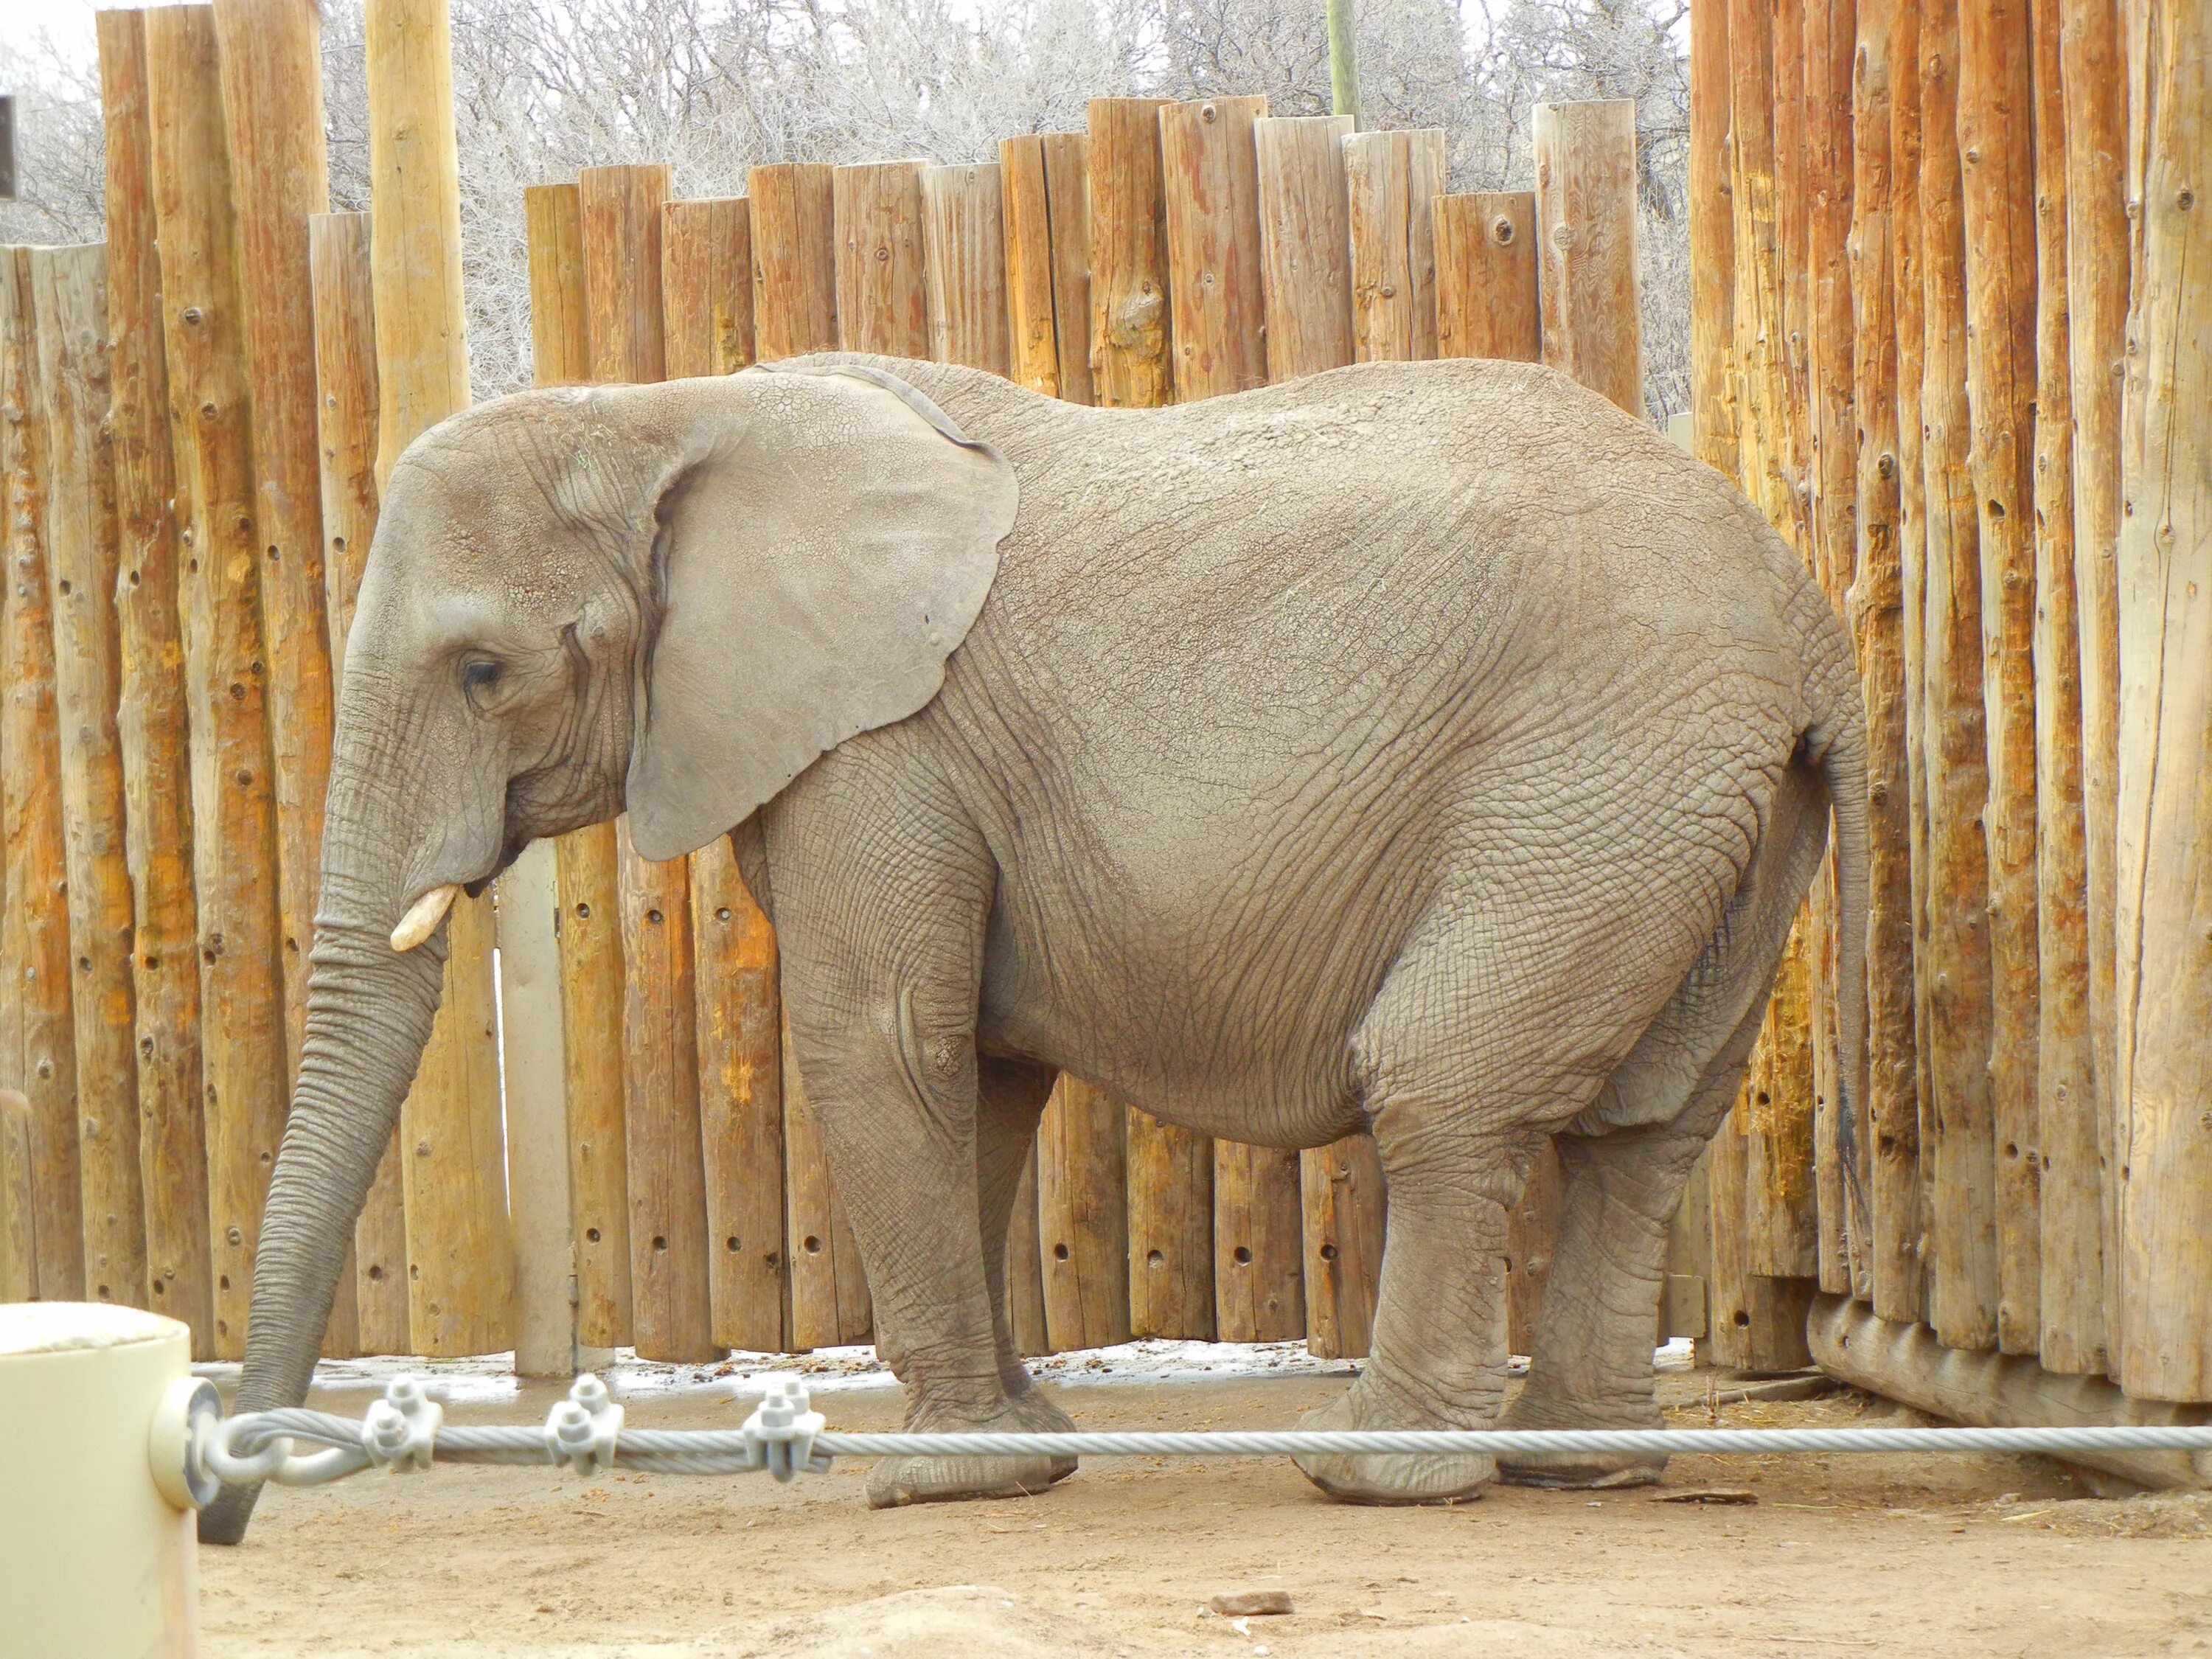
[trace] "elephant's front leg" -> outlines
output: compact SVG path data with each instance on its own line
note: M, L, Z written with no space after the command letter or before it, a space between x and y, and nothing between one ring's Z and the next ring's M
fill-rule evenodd
M880 1353L908 1389L907 1427L920 1431L1041 1427L1010 1394L987 1265L979 1164L979 1107L972 991L940 972L915 971L909 957L906 970L882 977L877 963L802 964L791 1012L792 1030L832 1166L869 1278ZM876 1507L958 1498L1012 1496L1044 1490L1054 1473L1045 1457L884 1460L872 1471L867 1492Z

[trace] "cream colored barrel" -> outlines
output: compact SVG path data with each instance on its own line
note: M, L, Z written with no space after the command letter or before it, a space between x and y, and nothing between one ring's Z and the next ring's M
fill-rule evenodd
M183 1323L152 1314L101 1304L27 1303L0 1305L0 1650L14 1659L171 1659L196 1652L195 1519L162 1497L153 1472L149 1447L155 1415L173 1383L189 1374L189 1331Z

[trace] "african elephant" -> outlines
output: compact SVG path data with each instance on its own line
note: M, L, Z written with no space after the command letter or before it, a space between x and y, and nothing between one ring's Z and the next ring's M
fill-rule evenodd
M541 390L489 401L426 433L395 466L360 593L337 720L304 1058L265 1212L240 1404L268 1408L302 1399L348 1238L432 1024L450 895L480 889L529 841L626 813L636 851L662 860L732 835L740 870L777 927L791 1036L872 1287L880 1342L919 1427L1064 1426L1011 1346L1001 1287L1012 1192L1057 1068L1198 1132L1288 1149L1372 1128L1388 1179L1388 1237L1370 1362L1309 1426L1480 1427L1498 1421L1504 1374L1501 1254L1508 1212L1546 1136L1565 1167L1560 1238L1516 1425L1649 1426L1663 1237L1690 1168L1734 1096L1795 913L1836 823L1850 1095L1863 1097L1864 732L1851 643L1798 559L1721 476L1556 372L1516 362L1369 364L1180 408L1121 411L1064 404L964 368L833 356L662 386ZM1492 1478L1593 1486L1656 1478L1648 1460L1310 1456L1307 1476L1341 1498L1399 1504L1468 1498ZM868 1487L877 1504L1040 1489L1066 1468L1012 1459L884 1462ZM204 1535L238 1538L252 1495L228 1495Z

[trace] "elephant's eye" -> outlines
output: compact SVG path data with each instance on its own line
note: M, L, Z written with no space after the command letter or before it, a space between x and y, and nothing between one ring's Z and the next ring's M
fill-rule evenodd
M479 658L467 661L461 671L464 686L472 694L488 690L496 685L502 675L502 665L495 660Z

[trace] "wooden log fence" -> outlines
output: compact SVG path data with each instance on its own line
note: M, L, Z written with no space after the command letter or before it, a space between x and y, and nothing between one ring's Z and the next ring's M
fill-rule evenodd
M2203 222L2191 170L2206 147L2201 3L2172 8L2136 46L2136 101L2116 93L2124 40L2112 0L1695 0L1691 26L1692 436L1804 557L1857 644L1869 698L1872 1095L1844 1099L1833 887L1815 887L1744 1086L1673 1228L1659 1330L1753 1370L1805 1363L1807 1314L1822 1287L1951 1350L1996 1350L2063 1376L2107 1371L2138 1400L2212 1398L2200 1115L2208 975L2191 899L2204 851L2188 764L2208 724L2198 635L2209 525L2188 410L2205 399ZM10 579L0 618L4 879L0 1094L0 1290L140 1302L187 1318L204 1353L240 1352L259 1210L298 1049L302 908L349 623L384 477L410 437L467 401L444 8L423 0L373 0L368 16L374 216L323 214L314 14L301 0L101 15L109 224L106 246L0 254L0 360ZM1070 401L1155 407L1371 361L1468 356L1551 363L1642 413L1634 108L1595 103L1538 112L1533 192L1447 193L1443 136L1269 114L1261 98L1095 100L1086 132L1010 137L981 164L761 165L741 198L671 201L664 167L610 167L526 192L536 375L541 385L725 374L827 348L962 362ZM867 1340L868 1295L780 1011L775 938L726 842L655 866L612 825L566 837L503 878L497 902L509 1018L503 1104L491 1004L490 904L456 908L447 1009L361 1224L329 1350L449 1353L516 1346L520 1370L552 1372L617 1345L671 1361ZM1328 1355L1365 1352L1386 1227L1381 1166L1368 1136L1297 1155L1190 1135L1064 1077L1012 1183L1006 1307L1024 1352L1153 1336L1296 1339ZM1505 1243L1511 1346L1525 1352L1548 1268L1559 1166L1540 1158Z

